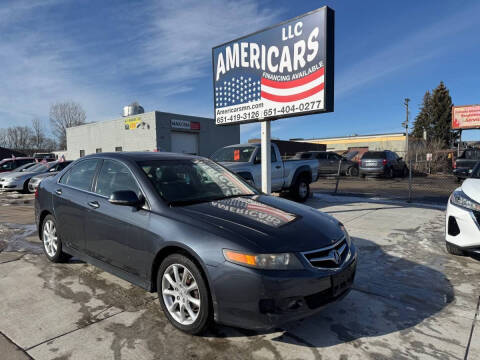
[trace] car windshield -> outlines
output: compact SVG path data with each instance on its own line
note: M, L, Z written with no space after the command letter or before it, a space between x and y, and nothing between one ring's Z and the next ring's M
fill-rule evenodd
M30 168L34 166L35 166L35 165L31 163L26 163L28 164L25 164L16 168L15 170L14 168L14 171L19 172L24 172L29 171Z
M28 169L29 172L39 172L43 171L47 169L47 166L44 164L40 164L35 165Z
M378 151L374 152L367 152L363 155L362 159L385 159L386 157L385 153L383 152Z
M214 153L211 157L214 161L219 162L249 162L250 159L253 153L256 148L252 146L247 147L245 146L243 147L228 147L220 149Z
M138 163L152 183L160 196L167 201L169 205L186 205L190 204L225 199L230 197L245 196L258 194L258 192L238 177L212 161L196 160L162 160L142 161Z

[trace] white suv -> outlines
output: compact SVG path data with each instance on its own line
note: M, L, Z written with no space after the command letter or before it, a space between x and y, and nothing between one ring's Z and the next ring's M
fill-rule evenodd
M475 253L480 254L480 163L478 163L473 170L471 176L464 181L461 187L457 188L450 197L447 208L446 215L446 248L449 253L457 255L462 255L466 253Z

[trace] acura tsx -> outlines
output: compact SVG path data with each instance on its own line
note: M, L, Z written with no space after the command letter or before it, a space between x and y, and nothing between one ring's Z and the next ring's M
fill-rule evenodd
M58 174L41 182L35 194L35 217L45 254L51 262L63 262L73 256L99 267L149 291L158 292L160 305L169 320L175 327L192 334L201 333L213 321L222 324L251 329L268 329L283 323L309 316L349 293L354 279L358 253L345 227L334 218L309 207L278 197L262 194L242 179L213 161L202 157L169 153L132 153L94 153L75 161Z

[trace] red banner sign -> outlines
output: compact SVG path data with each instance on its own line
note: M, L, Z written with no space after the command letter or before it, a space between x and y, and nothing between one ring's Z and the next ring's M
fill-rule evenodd
M452 129L469 129L480 128L480 105L468 105L464 106L452 106Z

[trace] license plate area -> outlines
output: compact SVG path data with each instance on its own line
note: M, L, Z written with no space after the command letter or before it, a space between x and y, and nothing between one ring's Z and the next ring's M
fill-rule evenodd
M350 266L340 273L336 274L331 277L332 283L332 292L334 297L338 296L348 289L353 283L356 268L356 264L354 261Z

